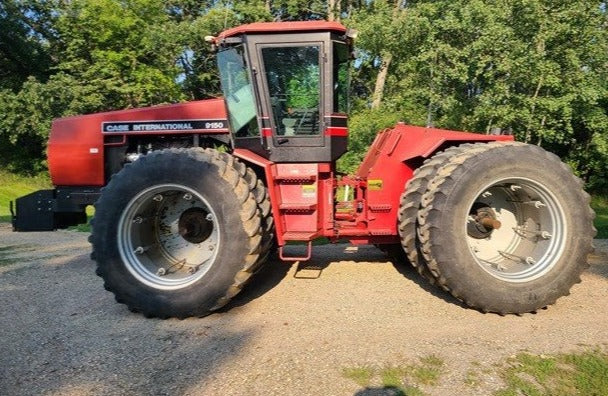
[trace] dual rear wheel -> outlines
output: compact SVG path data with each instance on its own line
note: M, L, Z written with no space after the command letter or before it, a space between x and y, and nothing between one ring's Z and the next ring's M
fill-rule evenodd
M572 285L580 281L580 275L587 266L587 255L592 249L594 212L589 208L589 197L582 189L582 182L555 156L538 147L519 143L496 143L464 144L450 148L434 156L418 169L407 185L401 200L399 227L402 245L410 261L422 275L468 305L485 312L496 312L500 314L532 312L554 303L557 298L568 294Z

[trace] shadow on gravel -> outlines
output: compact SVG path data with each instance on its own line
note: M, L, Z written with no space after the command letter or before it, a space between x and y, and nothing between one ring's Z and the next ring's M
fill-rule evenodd
M586 271L597 276L599 276L608 279L608 265L601 266L597 265L591 265L591 267Z
M331 245L322 246L315 246L310 261L285 262L280 260L277 253L252 277L242 291L227 305L216 312L227 312L234 308L243 306L260 297L274 288L284 279L295 264L296 266L293 277L304 281L322 278L322 272L332 264L345 260L370 263L384 263L389 260L378 250L366 246L358 248L348 244L336 245L344 248L339 255L328 255L323 250ZM302 254L302 246L289 246L288 255Z
M276 255L253 276L243 290L226 306L217 312L227 312L236 307L241 307L262 296L278 285L287 275L292 268L296 265L293 277L304 281L322 278L323 271L332 265L344 260L369 263L383 263L390 262L398 273L427 292L449 303L465 308L467 307L451 295L438 287L431 284L421 276L417 272L409 263L402 263L388 257L379 250L372 247L364 246L357 249L350 245L345 244L344 249L340 255L325 256L320 250L323 246L317 247L317 255L313 254L312 258L305 262L282 262Z
M305 262L282 262L276 255L265 264L258 273L253 276L243 290L226 306L217 312L227 312L236 307L241 307L262 296L278 285L287 275L295 264L294 278L305 280L313 280L321 278L324 270L334 263L344 260L348 260L356 262L377 263L391 262L394 268L404 277L432 295L452 304L465 308L467 307L451 295L438 287L431 284L421 276L417 272L409 263L402 263L388 257L379 250L367 246L361 247L357 250L353 246L345 244L343 253L338 256L324 256L320 250L324 246L316 247L318 254L314 254L310 260Z
M23 273L0 276L0 300L11 303L0 306L0 335L0 394L12 395L27 394L155 394L169 395L204 393L203 384L214 377L224 366L237 360L256 335L257 329L235 324L233 315L210 316L202 319L174 320L145 319L142 315L130 313L124 305L116 304L111 294L105 291L99 278L95 276L92 262L83 254L56 266L34 266L26 268Z
M590 266L587 270L588 272L601 277L608 279L608 254L607 252L596 249L597 251L589 255L588 260Z
M390 259L391 262L397 271L406 278L419 286L419 287L432 295L445 301L463 308L468 308L463 303L455 298L449 293L445 291L438 286L431 284L419 274L413 266L408 263L404 263L396 262L396 260Z
M405 392L399 388L392 386L387 386L383 387L367 387L356 392L353 396L408 396Z
M228 304L216 312L225 312L229 311L233 308L243 306L267 293L279 284L287 275L293 264L294 263L281 262L275 254L262 267L259 271L252 276L247 284L239 294Z
M66 360L66 353L58 355L50 366L54 380L47 382L39 382L45 394L73 394L75 390L87 394L136 394L175 395L204 393L204 383L214 377L226 363L235 359L253 336L254 332L235 332L230 329L230 323L226 322L213 331L217 334L207 335L178 332L172 332L163 326L159 326L155 329L148 326L135 326L119 330L121 335L140 334L139 339L130 339L118 342L111 347L98 350L87 347L77 340L71 349L80 348L80 355ZM151 320L140 317L141 322Z

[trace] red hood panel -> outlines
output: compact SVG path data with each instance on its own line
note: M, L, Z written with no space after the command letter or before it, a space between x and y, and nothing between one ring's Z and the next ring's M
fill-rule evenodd
M157 134L180 134L197 132L203 134L221 134L228 133L227 116L223 99L210 99L176 104L107 112L61 118L54 121L52 125L47 152L50 175L54 185L100 186L104 184L104 135Z

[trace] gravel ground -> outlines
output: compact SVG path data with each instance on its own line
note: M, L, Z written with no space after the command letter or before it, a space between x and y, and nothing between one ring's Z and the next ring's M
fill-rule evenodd
M429 395L466 394L489 394L503 385L494 365L519 352L548 353L576 351L589 347L607 347L608 242L596 240L597 251L591 258L592 266L569 297L560 299L557 304L536 314L502 317L466 309L448 295L429 286L408 267L391 264L380 251L372 247L333 245L315 247L312 268L272 261L225 310L202 319L170 320L146 319L115 303L112 295L103 289L101 280L94 275L94 264L88 256L87 234L65 231L50 233L12 233L8 224L0 224L0 285L0 395L166 394L171 395L359 395L384 394L364 389L343 375L343 369L362 366L381 367L411 364L432 354L445 361L444 372L436 386L420 386ZM478 372L480 383L475 389L464 383L468 370Z

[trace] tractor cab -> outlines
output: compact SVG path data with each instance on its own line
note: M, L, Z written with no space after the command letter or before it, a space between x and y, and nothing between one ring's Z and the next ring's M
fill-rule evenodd
M347 144L348 63L350 58L352 40L344 26L335 22L257 23L241 26L224 32L212 39L218 50L217 58L234 147L249 150L273 162L333 162L346 152Z

